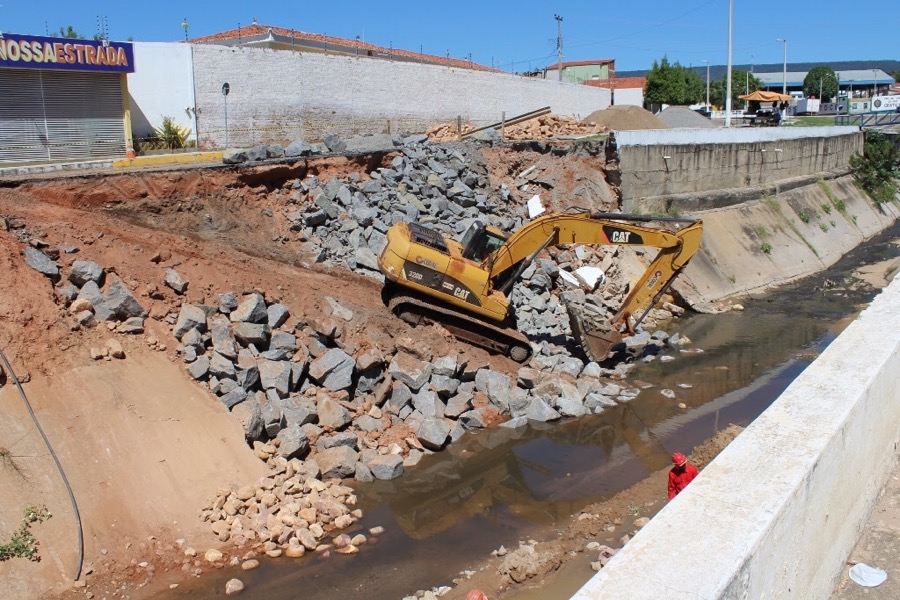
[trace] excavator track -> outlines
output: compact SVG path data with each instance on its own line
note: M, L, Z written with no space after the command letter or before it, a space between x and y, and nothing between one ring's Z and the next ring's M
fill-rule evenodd
M528 338L514 329L499 327L446 306L437 304L423 296L400 293L388 299L388 307L394 314L413 326L434 323L440 324L458 338L492 352L505 355L517 362L524 363L531 357L532 351Z

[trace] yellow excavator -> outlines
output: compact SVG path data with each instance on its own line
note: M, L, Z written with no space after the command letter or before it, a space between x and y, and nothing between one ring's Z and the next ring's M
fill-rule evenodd
M697 219L575 211L540 215L510 235L479 221L472 223L460 241L448 239L435 230L416 223L397 222L388 230L385 244L378 256L379 267L386 279L383 297L392 312L412 325L437 322L459 338L524 363L532 354L528 338L517 330L508 295L521 275L546 247L568 244L646 246L661 249L642 275L634 284L619 310L610 318L589 313L572 305L567 306L573 336L591 360L602 362L623 337L634 334L634 329L700 247L703 221ZM647 226L651 222L671 223L672 229Z

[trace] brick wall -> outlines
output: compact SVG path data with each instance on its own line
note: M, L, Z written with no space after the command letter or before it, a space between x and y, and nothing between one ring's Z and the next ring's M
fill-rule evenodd
M479 127L500 121L505 111L506 119L549 105L554 114L582 118L609 105L609 90L498 73L352 57L309 54L275 50L193 45L193 58L198 130L201 148L218 148L226 146L226 100L229 146L249 146L265 142L318 141L328 131L347 136L360 133L419 132L438 122L456 121L457 115ZM231 90L226 99L221 92L223 83L228 82Z

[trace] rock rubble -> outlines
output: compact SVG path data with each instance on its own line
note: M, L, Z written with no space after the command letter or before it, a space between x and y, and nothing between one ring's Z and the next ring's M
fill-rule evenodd
M365 538L346 536L361 516L352 493L341 481L393 480L428 453L437 452L469 431L501 424L506 432L529 423L594 414L634 398L640 390L621 384L628 365L610 368L584 360L572 344L564 305L577 302L604 313L618 306L628 287L617 267L617 249L576 246L552 248L526 269L511 295L520 329L533 340L534 357L512 377L457 354L438 356L421 340L399 337L380 345L346 338L344 324L354 321L353 311L329 296L323 314L292 315L290 307L261 290L221 292L212 304L183 303L177 311L160 302L147 311L115 271L88 260L75 260L67 272L59 267L59 252L30 237L17 220L4 218L4 225L22 238L26 263L50 279L75 328L105 324L111 332L141 334L148 314L168 325L187 373L241 420L248 444L271 471L263 481L220 491L200 513L220 542L250 546L271 556L299 556L308 551L354 553ZM528 221L524 199L532 197L541 176L528 168L510 185L492 186L476 143L434 144L423 135L344 140L327 135L322 147L257 148L228 156L235 163L328 151L396 152L388 167L321 182L315 175L288 183L291 192L283 207L293 233L313 250L317 262L381 279L376 260L391 224L415 220L447 236L458 237L476 220L513 232ZM649 356L681 340L664 332L643 330L628 341L626 352L631 357ZM190 286L174 268L161 269L159 282L181 296ZM598 290L575 275L580 266L599 266L606 284ZM90 353L95 359L125 357L121 343L114 339ZM672 317L679 309L672 304L667 310L654 309L644 326ZM150 303L162 296L151 286L144 295ZM150 346L163 351L167 344L148 336ZM150 260L158 264L167 260L159 254Z

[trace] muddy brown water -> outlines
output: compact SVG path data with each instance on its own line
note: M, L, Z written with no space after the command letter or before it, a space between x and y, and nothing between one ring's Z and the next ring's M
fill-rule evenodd
M520 539L551 539L554 527L588 504L611 497L667 465L672 451L688 451L730 424L746 425L756 418L839 333L878 292L850 275L858 267L898 257L899 224L851 253L829 270L766 296L744 301L745 311L718 315L692 315L669 328L693 339L693 345L669 362L658 360L641 364L629 375L630 382L648 386L632 401L596 416L511 430L502 428L468 435L445 451L428 457L398 480L358 486L359 502L366 516L351 535L380 525L386 532L355 555L267 560L256 570L223 569L153 597L157 600L224 597L224 581L237 576L247 585L240 597L265 599L402 598L419 590L448 585L464 570L475 570L498 546L515 547ZM565 568L558 589L571 594L593 574L583 564Z

